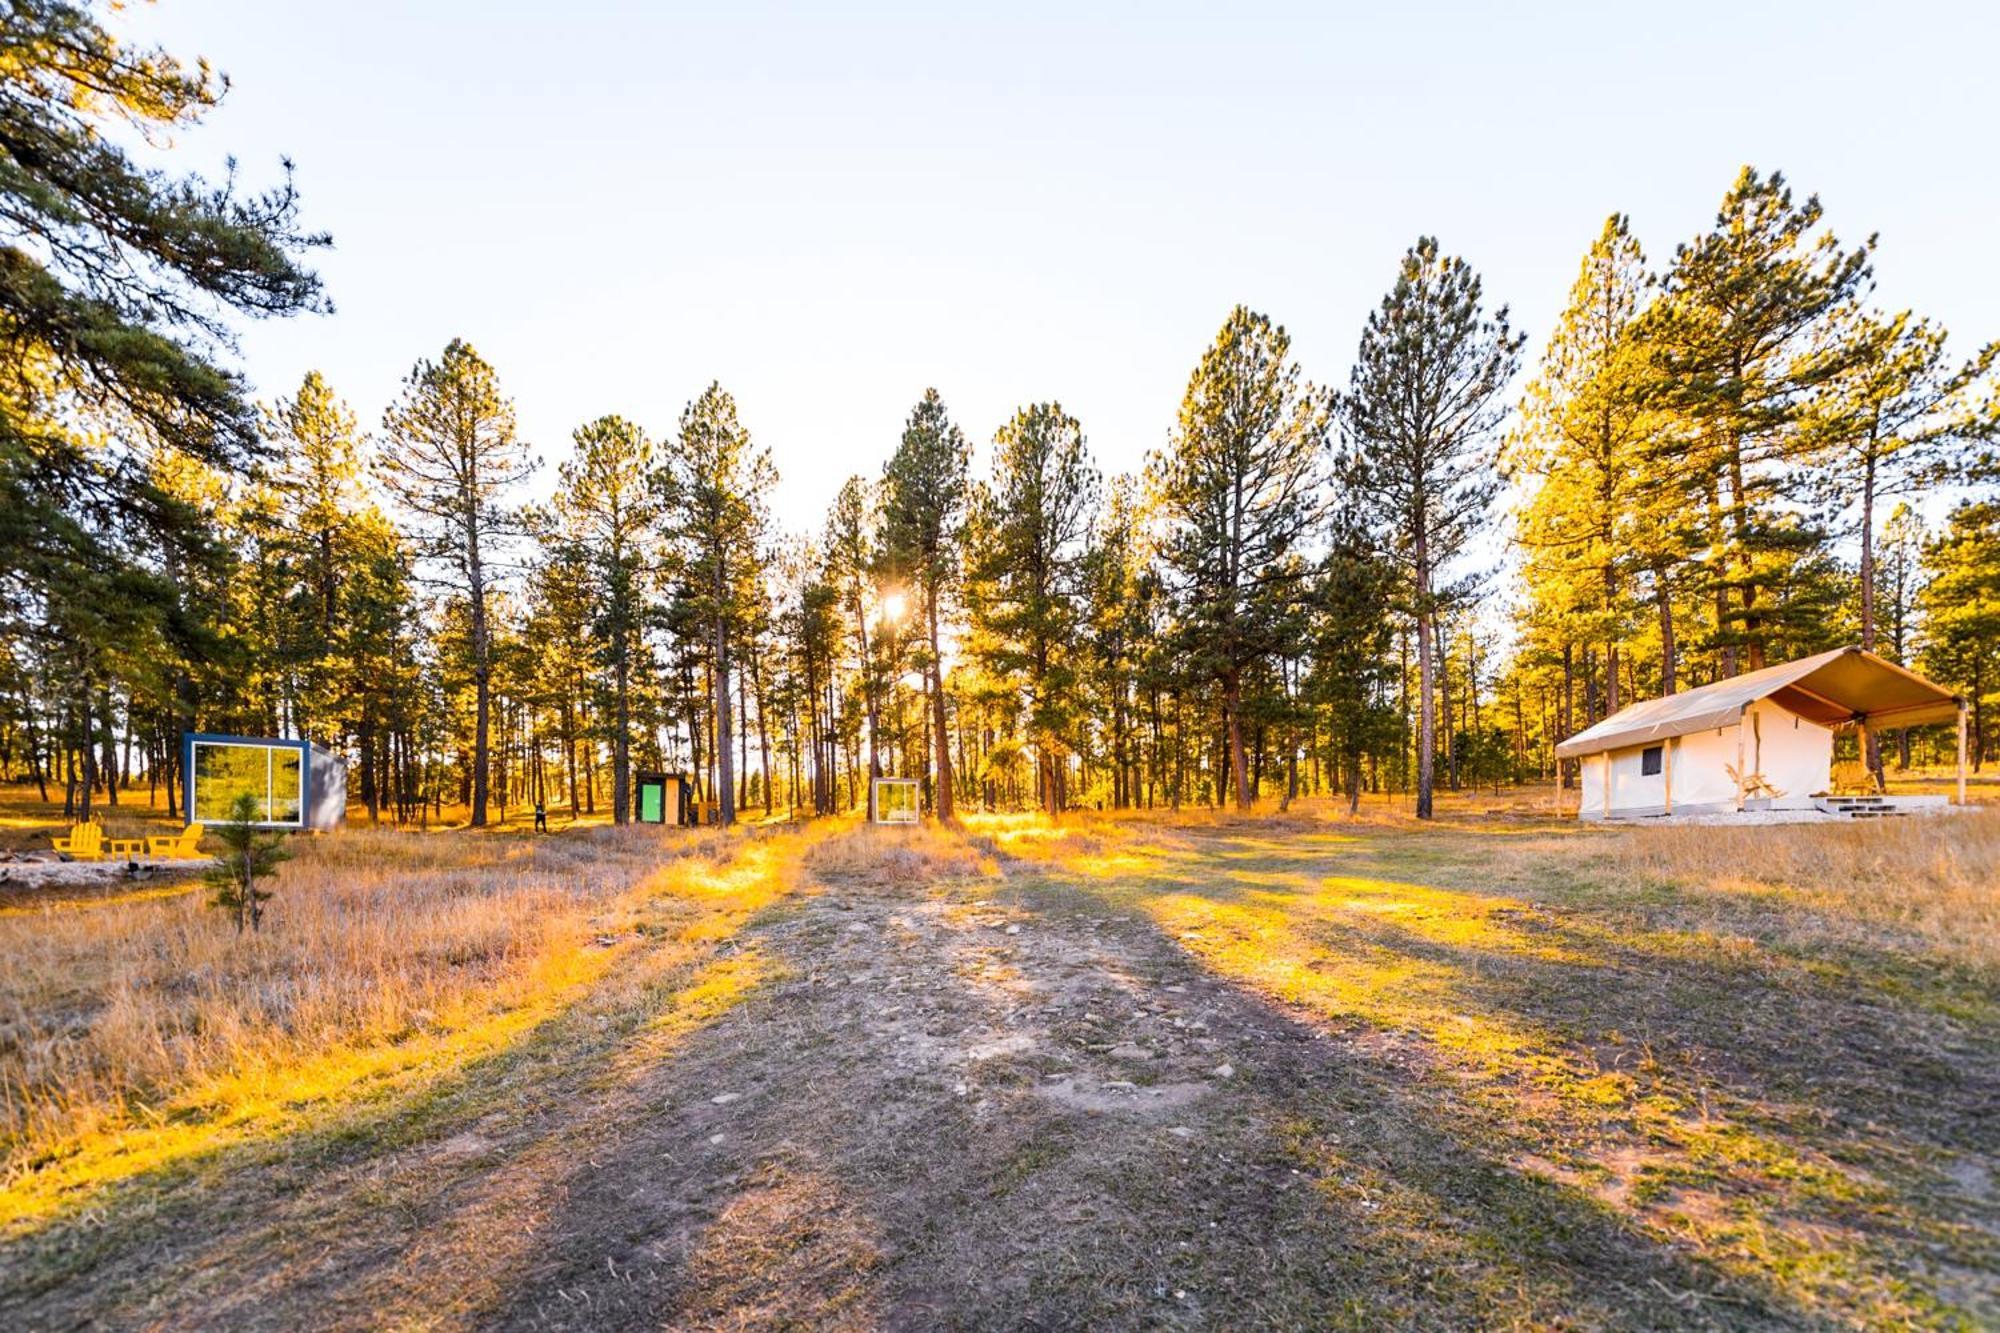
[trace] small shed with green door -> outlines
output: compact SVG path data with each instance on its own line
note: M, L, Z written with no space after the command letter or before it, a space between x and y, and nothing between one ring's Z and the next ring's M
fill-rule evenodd
M683 825L689 822L690 794L687 780L683 775L642 771L635 774L635 819L640 823L660 825Z

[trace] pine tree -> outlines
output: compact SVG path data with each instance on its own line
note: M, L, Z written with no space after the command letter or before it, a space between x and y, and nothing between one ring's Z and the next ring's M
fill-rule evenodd
M1140 493L1140 478L1122 474L1110 484L1084 564L1084 608L1099 713L1109 730L1113 808L1137 806L1145 769L1138 729L1142 665L1150 641L1155 638L1156 579L1151 576Z
M714 683L710 700L718 781L715 793L723 825L734 824L736 814L732 700L732 648L737 636L747 631L756 586L756 559L765 521L764 502L776 478L767 452L756 447L738 418L735 400L714 382L681 414L678 447L671 462L673 534L683 546L678 555L690 607L707 640Z
M583 591L593 609L590 626L598 663L609 673L614 823L624 824L631 818L631 750L634 674L644 669L644 630L652 612L653 585L662 567L658 539L667 510L669 480L656 460L653 443L638 426L618 416L605 416L574 431L575 457L558 468L558 488L552 503L556 523L547 530L546 543L567 545L571 569L588 582Z
M265 435L280 452L271 482L281 499L285 553L294 566L296 582L286 634L287 658L299 667L299 733L329 744L337 735L347 702L338 689L346 678L336 654L343 611L342 598L355 554L350 536L351 517L364 506L362 445L353 414L316 371L310 371L293 397L279 401L265 412Z
M1769 635L1759 593L1820 543L1819 532L1794 520L1809 433L1803 430L1816 396L1854 365L1866 346L1838 335L1840 322L1870 282L1873 239L1850 251L1821 226L1822 210L1816 196L1796 204L1781 173L1765 177L1746 166L1724 199L1712 230L1679 248L1642 329L1665 375L1662 404L1684 417L1690 430L1657 465L1693 473L1706 490L1713 557L1709 574L1725 674L1735 674L1739 646L1752 669L1765 665Z
M1991 344L1956 367L1947 359L1945 330L1906 311L1892 316L1856 315L1840 328L1839 339L1855 353L1851 362L1815 399L1805 425L1808 449L1822 454L1831 466L1817 473L1836 504L1858 511L1860 646L1875 652L1877 641L1876 511L1879 503L1929 482L1961 474L1973 444L1993 436L2000 420L1995 411L1992 376L2000 343Z
M1530 555L1525 566L1531 593L1562 624L1566 642L1602 645L1607 712L1619 710L1620 650L1634 631L1635 535L1649 482L1644 457L1658 429L1658 417L1646 404L1651 381L1647 359L1630 334L1652 288L1644 256L1623 215L1612 215L1591 247L1522 404L1521 423L1503 457L1512 472L1535 478L1536 486L1519 513L1518 540ZM1663 676L1673 676L1670 629Z
M1924 549L1925 584L1921 595L1926 641L1923 657L1926 673L1960 688L1970 705L1972 763L1976 772L1991 747L1988 720L1996 695L2000 695L2000 499L1984 498L1963 502L1951 511L1945 530Z
M1329 770L1338 775L1351 814L1359 810L1363 757L1396 742L1397 717L1386 701L1391 673L1393 626L1391 607L1396 594L1397 570L1377 553L1358 490L1349 478L1341 483L1341 500L1333 514L1328 552L1316 572L1311 601L1311 673L1305 692L1322 714Z
M880 752L881 700L884 684L870 649L867 597L876 558L877 501L865 479L855 475L842 484L829 515L825 535L827 577L840 594L856 637L857 662L868 734L868 777L867 818L875 819L874 779L883 777Z
M941 654L941 622L960 582L960 541L968 494L969 449L961 429L951 421L937 390L928 388L910 415L899 444L884 471L883 543L886 564L916 584L924 620L928 657L924 665L930 710L934 776L934 808L941 821L955 820L953 773Z
M332 658L346 675L332 690L342 702L358 744L360 764L355 776L356 794L368 809L371 824L393 792L399 819L414 800L406 772L399 774L390 761L391 747L399 736L406 746L418 723L420 682L419 637L409 552L399 531L372 502L344 517L343 536L347 551Z
M212 826L210 834L223 844L205 878L213 893L212 904L230 912L239 936L247 928L259 931L266 904L274 894L259 887L259 881L272 876L280 864L290 858L283 834L262 830L257 821L263 816L256 797L245 792L234 798L227 821Z
M1503 417L1501 396L1516 370L1525 336L1511 332L1505 306L1489 318L1482 312L1482 282L1463 260L1442 255L1435 240L1425 236L1406 254L1394 286L1366 325L1348 393L1341 398L1342 419L1356 459L1356 476L1404 571L1403 604L1415 625L1419 679L1416 815L1431 818L1435 775L1437 684L1435 626L1438 611L1464 590L1442 576L1483 522L1500 485L1490 445Z
M0 248L0 419L0 643L37 659L47 717L28 720L42 782L58 753L81 772L65 793L71 808L100 784L115 802L121 774L110 767L114 729L138 708L175 735L192 723L199 679L212 675L199 655L219 646L215 628L183 590L180 575L205 577L227 562L212 538L215 516L158 485L163 459L227 479L245 476L260 453L255 418L236 375L219 361L234 320L330 309L301 255L327 238L301 231L288 163L279 187L244 194L232 175L219 185L134 161L125 144L142 140L148 156L197 127L226 89L207 66L121 41L86 4L19 0L0 19L0 187L7 238ZM121 718L112 671L124 672L128 699ZM155 754L179 748L156 737Z
M1244 746L1243 689L1246 672L1278 650L1287 605L1298 596L1301 566L1287 557L1314 528L1324 502L1322 492L1330 417L1330 396L1307 382L1291 357L1289 335L1265 316L1237 306L1190 378L1170 445L1152 460L1152 474L1169 530L1163 553L1174 571L1183 607L1190 665L1221 686L1222 717L1234 802L1246 810L1254 800Z
M1915 651L1916 599L1920 583L1923 552L1928 536L1922 517L1905 502L1899 502L1885 521L1876 564L1877 586L1878 637L1876 650L1898 664L1910 665Z
M1037 752L1039 800L1049 814L1059 814L1067 803L1066 758L1078 747L1079 665L1076 652L1087 544L1099 486L1080 423L1053 402L1022 408L995 434L993 478L981 539L970 544L970 580L978 590L974 622L981 635L983 666L995 676L1019 680L1030 735Z
M228 345L228 315L275 316L327 309L317 277L299 263L300 252L328 243L326 236L301 232L288 163L280 186L260 194L240 194L233 176L218 186L192 176L177 178L134 162L120 142L127 134L159 144L195 127L221 100L226 84L203 62L188 66L160 49L129 46L100 24L87 6L55 0L15 0L0 23L0 156L8 165L0 180L9 240L0 250L0 331L10 352L0 373L0 586L27 575L44 588L102 562L98 531L77 512L79 497L162 540L186 537L171 506L160 506L125 441L155 441L233 476L258 454L256 420L235 375L212 360L211 349ZM119 428L101 435L69 429L80 417Z
M442 581L463 596L467 615L469 662L475 694L470 780L470 825L483 828L488 816L493 635L489 606L492 591L504 569L507 543L521 531L520 515L506 504L507 494L530 476L535 464L516 435L513 405L501 394L495 372L468 343L454 339L438 361L419 360L405 380L401 396L385 415L384 428L396 445L381 456L381 472L386 488L410 519L418 556L446 572Z

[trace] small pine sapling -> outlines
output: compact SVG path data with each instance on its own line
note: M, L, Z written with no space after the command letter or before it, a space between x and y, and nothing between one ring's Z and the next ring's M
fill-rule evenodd
M214 892L212 904L232 912L239 935L247 925L252 930L260 929L265 904L273 895L257 886L259 880L273 875L278 865L291 858L282 833L263 832L255 822L258 812L256 799L248 793L235 797L228 820L212 829L223 845L205 879Z

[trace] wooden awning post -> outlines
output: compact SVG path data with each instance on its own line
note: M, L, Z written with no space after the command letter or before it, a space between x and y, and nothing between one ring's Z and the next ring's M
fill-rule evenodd
M1673 757L1679 737L1670 737L1663 744L1664 812L1669 817L1672 813L1672 787Z
M1968 713L1967 704L1962 701L1958 704L1956 757L1957 761L1957 803L1961 808L1967 804L1967 747L1968 729L1967 725Z
M1858 728L1861 756L1869 785L1876 794L1881 794L1886 790L1884 775L1876 768L1877 744L1875 733L1868 716L1864 714L1858 723Z
M1749 724L1749 709L1747 704L1739 716L1737 742L1736 785L1736 811L1741 812L1745 809L1746 789L1746 730Z

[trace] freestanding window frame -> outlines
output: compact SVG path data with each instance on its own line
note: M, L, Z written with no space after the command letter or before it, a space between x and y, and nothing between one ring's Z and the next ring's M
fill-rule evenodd
M915 779L901 778L875 778L871 780L874 814L873 822L878 824L913 825L919 822L921 798L919 782Z
M257 797L262 818L255 821L260 827L299 830L307 828L313 793L310 742L300 740L191 732L184 737L184 810L189 824L227 823L231 803L244 790Z

